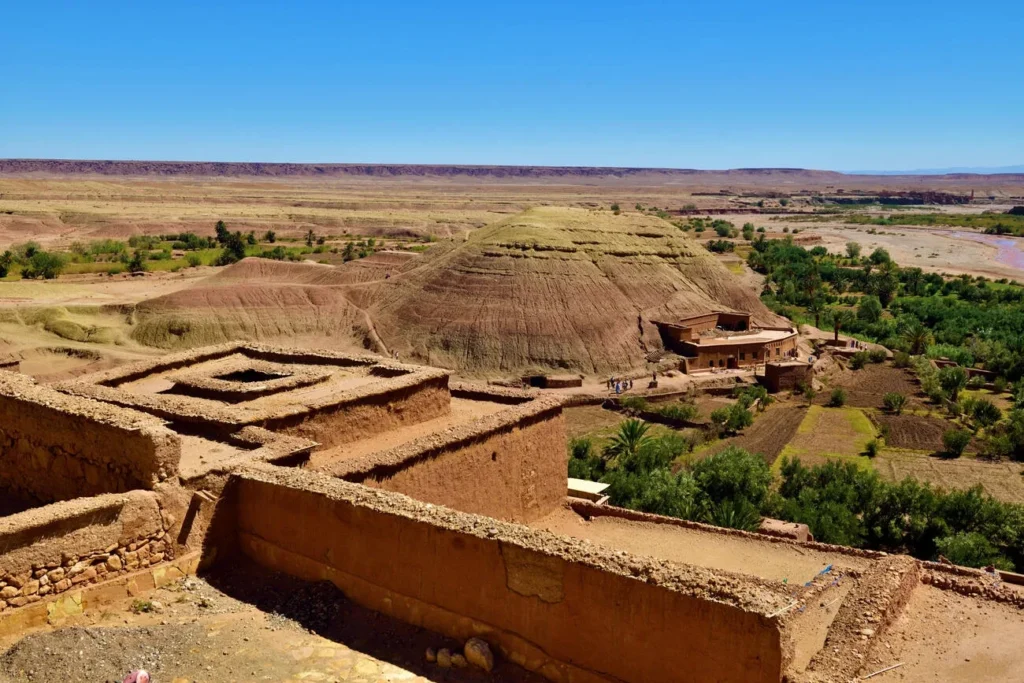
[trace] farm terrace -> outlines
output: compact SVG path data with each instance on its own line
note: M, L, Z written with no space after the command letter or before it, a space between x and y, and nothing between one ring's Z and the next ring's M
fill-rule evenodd
M779 530L753 534L635 512L568 496L567 451L561 399L526 391L451 382L447 371L363 356L245 344L234 344L184 352L47 387L16 373L0 372L0 487L6 507L0 510L0 638L18 638L31 629L72 624L116 600L147 594L192 573L275 571L296 581L328 581L351 603L449 640L482 639L503 664L491 674L498 680L523 681L536 674L553 681L845 681L894 664L893 633L909 654L902 671L914 680L937 673L930 658L909 656L924 648L922 632L906 624L906 613L924 613L939 600L954 600L945 620L951 624L967 612L1017 620L1024 596L1007 582L1013 576L919 562L910 558L779 537ZM1024 663L1024 656L1012 648L999 651L997 664L1009 670ZM261 594L232 594L262 610ZM972 680L946 671L945 680Z

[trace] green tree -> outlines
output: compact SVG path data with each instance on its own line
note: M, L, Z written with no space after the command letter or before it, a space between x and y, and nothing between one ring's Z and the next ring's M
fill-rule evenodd
M878 247L873 251L869 257L870 263L877 266L891 262L891 258L888 252L883 247Z
M850 310L842 308L835 307L830 310L831 323L834 331L834 339L838 344L840 332L844 329L848 329L853 324L855 319L853 314Z
M848 258L853 259L859 259L861 252L861 246L859 243L851 241L846 243L846 254Z
M65 267L65 259L59 254L42 251L33 251L32 255L28 258L26 263L22 266L22 277L29 279L34 279L38 278L47 279L54 279L58 277Z
M910 354L915 355L920 355L924 353L932 340L931 332L917 319L909 319L901 324L900 338Z
M961 456L970 442L972 435L970 431L962 429L953 429L945 431L942 438L945 452L948 456L956 458Z
M222 220L218 220L215 226L215 232L216 240L219 244L224 245L227 243L230 236L230 232L227 228L225 222Z
M312 248L314 243L317 240L315 232L311 229L309 229L306 235L305 240L306 246Z
M858 304L857 311L857 317L862 321L868 323L877 323L882 317L883 307L878 297L869 295L861 298Z
M14 261L14 256L10 250L5 250L0 256L0 278L6 278Z
M649 424L638 419L628 419L620 424L618 432L613 436L604 451L605 458L611 460L634 457L650 439L648 435Z
M128 264L128 270L132 273L138 273L145 272L148 268L144 256L143 251L136 249Z
M939 370L938 375L938 380L941 387L951 401L956 402L960 393L966 386L968 379L968 374L962 367L956 366L948 366Z
M276 242L276 232L272 230L268 230L264 236L264 241L272 244Z

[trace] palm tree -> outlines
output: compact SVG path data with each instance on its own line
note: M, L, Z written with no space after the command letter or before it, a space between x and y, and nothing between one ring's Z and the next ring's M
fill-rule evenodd
M834 333L834 340L838 344L840 331L845 328L849 328L853 323L855 319L853 314L849 309L833 308L831 314L832 322Z
M636 455L640 450L651 438L648 434L649 424L638 419L627 419L620 425L618 433L613 436L604 451L604 455L608 459L628 458Z
M908 323L901 332L901 337L911 355L919 355L924 353L931 340L931 336L927 328L925 328L921 322L915 320Z

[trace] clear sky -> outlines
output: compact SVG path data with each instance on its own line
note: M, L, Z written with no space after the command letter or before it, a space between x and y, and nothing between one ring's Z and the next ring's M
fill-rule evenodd
M685 2L342 2L38 2L5 2L0 47L0 157L257 161L609 165L709 168L784 166L847 170L1024 164L1024 3L1014 0L971 3L944 1Z

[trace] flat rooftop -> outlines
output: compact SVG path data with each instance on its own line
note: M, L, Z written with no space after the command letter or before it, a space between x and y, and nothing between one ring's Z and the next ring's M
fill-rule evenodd
M703 346L720 346L765 343L779 341L796 335L796 330L756 330L749 332L736 332L712 336L700 336L696 340L681 342L685 344L693 344Z
M766 537L711 532L700 529L671 524L631 520L613 516L592 516L590 520L568 507L563 507L544 518L531 523L531 527L583 540L615 550L623 550L637 555L752 576L767 580L801 585L815 578L821 570L832 564L837 571L843 568L861 570L872 564L870 559L847 555L840 552L827 552L789 543L780 543Z

